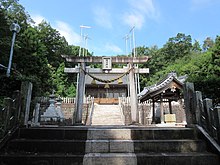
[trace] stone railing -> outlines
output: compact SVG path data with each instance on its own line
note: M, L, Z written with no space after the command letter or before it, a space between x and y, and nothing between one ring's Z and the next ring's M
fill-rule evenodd
M20 91L15 91L13 94L12 98L8 98L10 97L4 99L4 105L0 110L0 139L6 135L8 133L10 134L14 129L14 128L18 126L21 121L20 122L21 116L21 95ZM22 117L24 115L23 113Z
M144 125L150 125L152 124L153 116L153 104L152 100L149 100L138 104L139 124ZM183 105L184 101L185 100L179 100L178 102L174 102L176 101L171 102L172 110L172 114L176 115L175 116L175 123L176 125L180 125L182 126L186 124L186 118ZM130 98L128 97L123 97L119 98L119 104L122 110L124 117L124 121L126 125L130 124L131 122L131 113ZM160 109L160 103L155 102L155 121L157 125L158 123L159 125L161 116ZM164 115L169 114L170 112L169 108L169 104L167 100L165 99L163 99L163 105Z
M139 118L139 123L143 125L151 125L152 120L151 101L145 101L147 102L140 103L138 104ZM131 124L131 110L130 101L130 97L120 97L119 100L119 105L121 108L123 114L124 120L125 125L127 125Z
M43 122L39 123L41 121L40 117L46 110L49 106L50 105L49 100L51 98L47 97L37 97L36 99L35 97L35 102L39 103L40 104L39 108L39 120L38 118L37 121L33 121L36 123L43 124L49 124L68 125L73 125L75 122L75 114L76 116L75 107L75 98L65 97L60 97L61 100L62 98L61 109L62 113L64 117L64 118L63 122L58 122L60 123L54 122L46 122L48 123ZM91 110L92 104L94 104L94 98L88 97L84 99L83 108L82 119L82 123L85 125L89 119L90 112ZM38 114L38 113L33 114L33 120L35 118L34 114ZM57 107L57 102L55 102L55 107ZM36 111L36 107L35 110L33 111ZM35 125L37 124L32 124Z
M220 144L220 106L219 104L213 105L213 104L212 100L207 98L203 99L202 97L202 93L199 91L194 91L194 85L191 83L186 83L184 88L185 94L184 92L185 104L186 114L187 126L192 126L196 125L200 130L200 131L207 132L203 135L207 135L207 133L219 144Z

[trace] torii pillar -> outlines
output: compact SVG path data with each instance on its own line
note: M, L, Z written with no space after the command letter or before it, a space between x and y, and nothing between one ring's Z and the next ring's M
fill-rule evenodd
M79 74L77 88L76 106L75 104L76 108L75 107L76 111L76 118L75 123L77 124L81 124L82 122L82 114L83 106L83 102L85 91L85 71L84 73L85 67L86 67L84 62L80 63L80 65L81 70L80 68L79 72Z
M96 63L102 63L106 64L107 61L103 61L103 59L107 59L106 60L110 59L111 60L111 64L129 64L127 69L129 70L130 93L131 115L132 123L130 124L138 123L138 106L137 91L135 83L135 76L133 76L137 73L149 73L149 69L147 68L140 69L135 68L133 64L138 64L145 63L147 62L149 58L148 56L136 57L109 57L91 56L83 57L75 56L77 57L66 55L62 55L62 57L66 59L67 62L78 63L79 63L79 67L77 68L66 68L65 67L64 72L69 73L79 73L78 82L77 92L76 103L76 121L75 119L76 124L82 124L82 120L83 102L85 90L85 71L87 71L86 64L89 63L95 64ZM89 73L104 73L102 69L98 68L89 68ZM122 73L126 72L122 69L114 68L110 70L108 70L108 73Z

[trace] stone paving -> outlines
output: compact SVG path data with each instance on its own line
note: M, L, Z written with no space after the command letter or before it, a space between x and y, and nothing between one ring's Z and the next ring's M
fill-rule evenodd
M102 105L96 104L94 110L92 117L92 125L124 125L123 119L122 118L122 114L119 106L117 105Z

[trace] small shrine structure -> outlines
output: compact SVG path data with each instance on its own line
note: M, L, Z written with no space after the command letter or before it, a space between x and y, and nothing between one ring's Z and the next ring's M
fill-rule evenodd
M183 92L182 94L183 88L183 84L187 77L185 76L177 77L177 75L175 72L171 72L162 80L156 84L151 86L145 87L138 96L138 99L142 102L149 100L153 101L152 110L152 122L154 125L156 121L155 108L155 103L159 103L160 109L160 120L163 125L164 122L168 123L169 122L175 122L176 118L174 114L173 116L173 111L171 102L174 101L180 101L183 110L183 101L182 103L183 97ZM164 103L168 103L169 109L169 114L172 114L170 115L164 115Z

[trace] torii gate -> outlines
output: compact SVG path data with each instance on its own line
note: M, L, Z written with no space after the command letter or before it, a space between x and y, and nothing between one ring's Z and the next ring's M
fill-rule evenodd
M128 70L129 72L130 95L131 111L131 115L132 123L138 123L138 109L137 90L135 84L135 74L144 73L149 73L149 68L138 68L134 67L134 64L138 64L145 63L147 62L149 58L148 56L136 57L118 57L116 56L112 57L90 56L85 56L87 57L78 56L62 55L63 58L65 58L67 62L78 63L78 67L72 68L65 68L64 71L66 73L79 73L77 88L76 107L76 124L82 124L82 119L83 101L85 90L85 71L89 73L119 73L123 73L125 72L123 68L112 68L112 64L128 64L127 72ZM94 64L97 63L102 63L102 69L100 68L88 68L87 69L86 64Z

